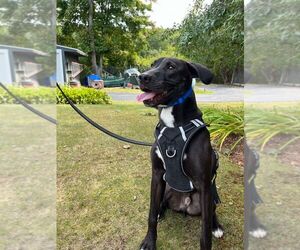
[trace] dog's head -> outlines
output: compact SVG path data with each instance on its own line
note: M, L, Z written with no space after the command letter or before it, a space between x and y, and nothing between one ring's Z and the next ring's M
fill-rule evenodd
M171 102L175 101L187 91L191 86L193 78L199 78L203 83L208 84L212 81L213 75L208 69L203 66L199 64L194 63L190 63L185 61L173 58L160 58L154 62L149 70L145 72L140 75L140 88L144 93L138 96L138 101L143 101L146 106L156 107L160 105L167 105Z

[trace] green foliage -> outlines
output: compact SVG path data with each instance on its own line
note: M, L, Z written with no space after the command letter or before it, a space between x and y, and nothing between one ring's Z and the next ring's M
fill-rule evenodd
M151 9L151 4L146 4L139 0L132 0L126 1L112 0L108 1L104 0L93 0L94 7L93 26L93 30L95 38L95 48L97 56L97 62L99 62L100 57L104 56L104 66L113 66L121 71L125 68L136 64L137 53L144 48L144 42L142 34L143 30L150 25L148 18L145 13ZM78 48L90 54L92 50L90 42L90 36L88 28L88 15L89 5L88 1L70 0L59 0L57 3L58 9L57 42L60 44ZM90 57L87 65L91 66Z
M70 98L73 103L78 104L111 104L111 100L107 93L103 92L103 91L91 88L82 87L80 88L75 88L65 87L63 88L62 88L65 94ZM57 100L57 104L67 104L67 103L66 99L62 96L61 92L57 89L56 94Z
M242 108L227 107L229 108L208 108L204 110L204 119L206 123L210 125L209 128L213 142L221 149L226 141L226 140L234 138L235 142L230 146L232 151L240 141L241 142L244 137L244 114Z
M248 70L250 70L252 74L256 76L256 82L273 83L280 83L284 82L290 68L297 71L299 67L300 61L299 51L300 45L300 34L299 29L300 25L299 12L299 2L296 0L275 0L271 1L257 0L252 0L245 8L245 62ZM299 79L294 79L294 81L299 82Z
M8 87L9 90L18 97L22 99L24 101L29 104L54 104L55 102L55 89L53 88L44 87L34 88L12 87ZM18 102L2 89L0 89L0 104L13 104L18 103Z
M286 141L277 149L281 150L293 142L300 139L300 110L299 105L291 108L274 108L273 110L258 108L250 108L247 112L245 116L245 131L248 139L255 142L263 151L268 142L278 136L284 136L288 139L281 138L281 142Z
M243 0L216 0L209 6L205 6L202 0L196 0L192 10L183 22L181 26L179 41L179 50L186 56L197 62L201 63L212 69L216 76L217 81L221 81L224 83L231 83L234 77L234 74L243 70L243 39L244 29L243 24L244 20L243 5Z
M67 104L67 102L58 89L45 87L33 88L13 87L9 87L10 91L22 100L29 104ZM111 100L107 93L102 91L91 88L84 88L86 87L77 88L63 87L63 90L70 99L76 104L111 104ZM0 89L0 104L14 104L18 102L9 95L2 89Z
M0 21L1 25L0 30L0 44L37 49L49 54L47 55L49 56L37 58L37 62L43 64L43 71L39 75L40 79L51 76L55 70L55 44L56 40L55 27L55 1L43 0L38 1L34 0L0 0L1 11L0 12Z
M55 24L52 20L55 15L54 7L55 7L54 1L42 0L38 1L30 0L0 0L1 11L0 12L0 20L1 24L0 33L0 44L5 44L38 49L46 52L53 51L55 42L55 34L53 31Z
M144 39L146 43L145 49L140 52L138 58L137 63L140 69L145 69L149 67L157 58L164 57L175 57L185 59L187 59L177 50L176 43L180 34L178 29L174 28L175 29L167 29L154 27L151 29L149 29L144 32Z

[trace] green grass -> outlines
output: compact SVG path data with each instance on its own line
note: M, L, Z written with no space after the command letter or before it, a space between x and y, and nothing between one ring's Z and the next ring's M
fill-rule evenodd
M132 146L128 149L123 149L124 143L115 140L99 132L84 121L67 106L58 106L58 118L60 122L57 129L58 149L57 158L58 162L57 195L57 226L58 234L57 239L58 249L137 249L147 230L147 220L149 205L149 198L151 170L150 165L149 148L137 146ZM214 249L243 249L243 170L221 155L221 162L217 182L222 203L218 208L219 218L225 229L225 235L223 239L213 241ZM111 105L80 105L81 109L88 115L106 127L119 134L144 141L153 141L153 130L157 120L155 110L147 108L142 105L127 103L117 104ZM200 217L187 217L169 211L163 221L158 224L158 249L199 249ZM213 108L207 105L201 109L205 113L206 108Z
M198 89L194 90L195 94L204 94L208 95L209 93L209 95L214 93L214 92L210 90L202 89L196 88Z
M273 155L264 154L260 154L260 167L258 170L255 182L258 188L259 193L264 202L256 208L256 213L261 222L266 226L268 233L265 239L259 239L250 238L249 250L280 249L299 249L299 236L300 230L298 221L299 209L299 200L298 198L300 194L299 185L299 179L300 175L299 168L283 164Z
M56 202L55 182L56 174L56 127L52 124L38 117L19 105L6 105L0 105L0 136L1 140L0 153L0 167L1 175L0 179L1 185L0 189L1 194L0 211L1 216L0 237L0 249L54 249L56 237L56 216L55 212ZM54 117L56 109L55 105L34 105L38 109Z

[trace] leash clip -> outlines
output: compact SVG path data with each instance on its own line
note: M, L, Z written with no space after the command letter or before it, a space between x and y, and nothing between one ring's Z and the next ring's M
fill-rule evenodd
M173 158L176 154L176 149L172 146L168 146L168 148L166 150L166 154L169 158Z

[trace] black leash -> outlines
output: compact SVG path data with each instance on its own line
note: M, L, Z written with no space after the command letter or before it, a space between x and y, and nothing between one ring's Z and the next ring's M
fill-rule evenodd
M57 121L53 118L41 112L36 109L35 109L22 100L16 96L9 90L0 82L0 86L11 96L20 104L25 107L25 108L29 110L40 117L56 125L57 123Z
M84 119L93 126L98 129L102 132L114 138L124 142L142 146L152 146L153 144L154 143L143 142L127 138L124 137L116 134L108 130L91 119L87 116L78 108L77 107L63 91L59 85L60 84L56 83L57 86L60 91L64 97L68 102L73 109Z

